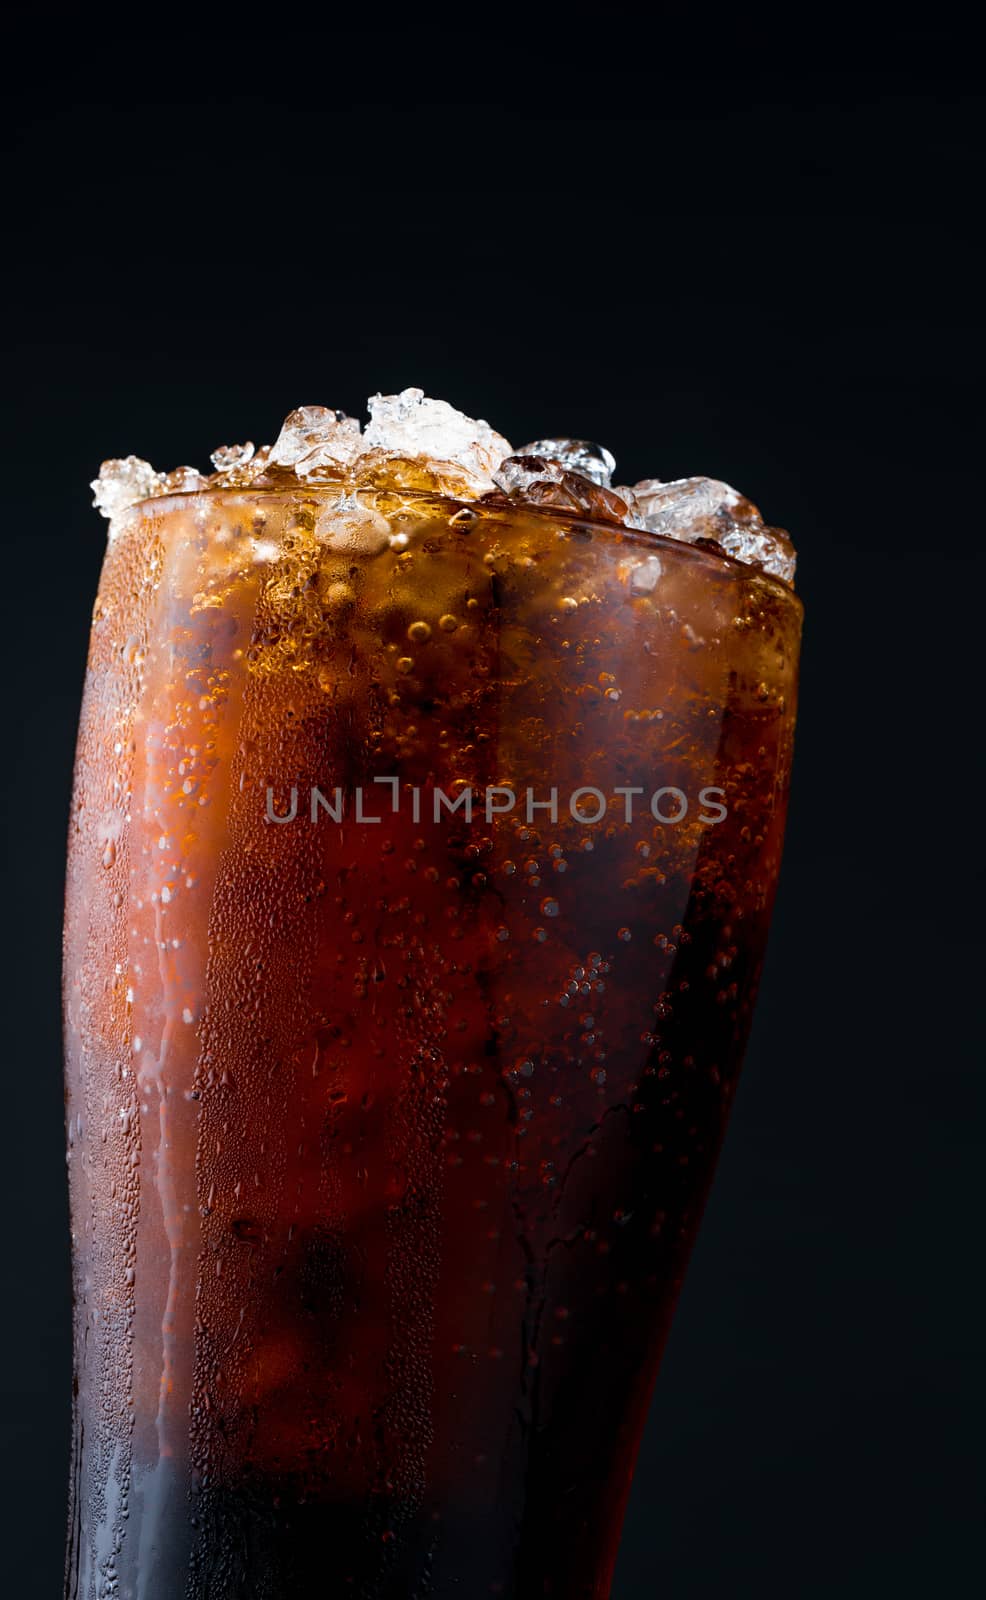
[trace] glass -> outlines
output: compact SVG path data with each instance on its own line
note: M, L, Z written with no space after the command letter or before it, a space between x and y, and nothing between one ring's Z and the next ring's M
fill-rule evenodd
M93 621L72 814L65 946L68 1125L75 1278L74 1463L66 1593L75 1600L341 1596L606 1596L655 1370L720 1144L751 1020L780 860L794 726L801 602L779 581L702 548L529 507L469 505L428 493L300 489L182 493L136 505L109 546Z

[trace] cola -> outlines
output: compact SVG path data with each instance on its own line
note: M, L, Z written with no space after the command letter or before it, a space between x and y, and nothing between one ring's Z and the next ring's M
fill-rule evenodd
M752 1016L778 874L791 765L801 604L762 566L614 520L490 489L468 495L392 461L369 482L344 466L311 483L277 462L242 482L189 480L118 510L95 607L71 820L65 951L67 1094L76 1309L74 1461L66 1592L74 1600L288 1600L317 1593L380 1600L461 1595L605 1597L657 1364L728 1118Z

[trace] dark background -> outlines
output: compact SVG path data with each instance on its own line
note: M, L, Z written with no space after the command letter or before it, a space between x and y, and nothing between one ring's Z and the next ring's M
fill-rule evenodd
M68 1449L69 1305L58 1021L59 920L73 734L104 530L86 491L102 457L136 452L167 468L244 437L270 441L289 407L314 400L360 413L366 393L418 384L521 441L549 432L603 439L619 457L619 480L706 472L734 482L796 536L807 616L800 735L788 851L762 999L736 1115L656 1392L627 1522L615 1600L965 1595L972 1592L981 1406L973 1156L983 1037L981 668L984 611L981 296L982 110L970 44L939 15L862 37L859 18L684 25L675 13L570 5L563 14L462 13L447 27L420 11L396 26L369 12L312 31L308 15L286 7L260 19L15 6L7 38L3 332L8 351L2 529L5 577L4 864L3 1312L0 1316L0 1589L23 1600L59 1594Z

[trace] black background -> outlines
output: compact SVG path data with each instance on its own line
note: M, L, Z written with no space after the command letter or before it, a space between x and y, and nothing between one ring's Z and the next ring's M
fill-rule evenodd
M321 23L287 6L258 19L15 7L7 37L3 326L9 353L3 430L4 862L3 1310L0 1314L0 1590L25 1600L59 1593L68 1447L69 1293L59 1065L58 972L64 836L87 627L105 535L86 488L102 457L136 452L163 466L204 460L218 442L271 439L289 407L314 400L360 413L365 394L416 383L521 440L552 432L603 439L618 455L620 480L704 472L733 481L796 536L807 616L800 735L788 849L766 978L743 1088L653 1404L618 1566L615 1600L965 1595L973 1589L979 1396L973 1157L983 1034L981 667L984 610L980 293L974 222L982 204L981 102L969 43L939 15L861 36L859 17L682 24L677 13L569 5L564 14L462 13L447 26L420 10L394 25L371 13Z

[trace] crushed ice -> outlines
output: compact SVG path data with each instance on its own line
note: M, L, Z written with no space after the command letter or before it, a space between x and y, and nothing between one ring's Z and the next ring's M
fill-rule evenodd
M615 460L612 454L603 447L587 441L559 438L540 440L521 447L517 455L542 457L556 463L566 470L578 474L603 488L610 489L612 482L612 474L615 469Z
M690 543L706 540L716 543L730 555L743 562L760 564L766 570L789 584L793 581L796 560L793 546L785 530L766 527L757 508L728 484L704 477L693 477L667 482L654 479L641 480L632 490L639 526L653 533Z
M391 454L448 461L460 467L474 480L477 489L491 489L493 470L513 451L508 441L482 420L474 421L444 402L427 398L420 389L410 388L395 396L375 395L367 401L371 419L362 439L365 449L379 448Z
M303 406L291 412L283 424L279 435L267 458L267 465L293 468L299 477L309 477L317 468L331 465L348 465L361 451L361 438L359 422L340 411L320 406Z
M227 445L218 447L211 455L211 460L217 472L222 473L247 466L255 454L255 449L253 443L249 441L241 445Z
M358 420L326 406L304 405L288 415L273 446L225 445L212 454L214 473L206 477L190 466L163 475L135 455L104 462L93 485L95 506L113 523L132 504L151 497L218 487L277 486L295 481L373 486L378 477L405 486L410 463L428 474L435 488L461 499L512 500L613 523L680 541L713 545L739 561L754 564L791 585L796 555L786 532L766 525L756 507L730 486L715 479L695 477L669 481L646 479L631 487L611 485L615 462L609 450L586 440L543 438L514 451L508 441L482 420L474 420L413 387L395 395L374 395L368 402L370 420L363 432ZM383 532L353 499L347 537L355 545L383 538ZM652 556L635 573L633 592L648 593L661 573L658 556Z
M162 492L163 478L143 459L131 455L124 458L107 460L102 463L98 478L90 484L94 492L93 504L105 517L112 519L136 501Z

